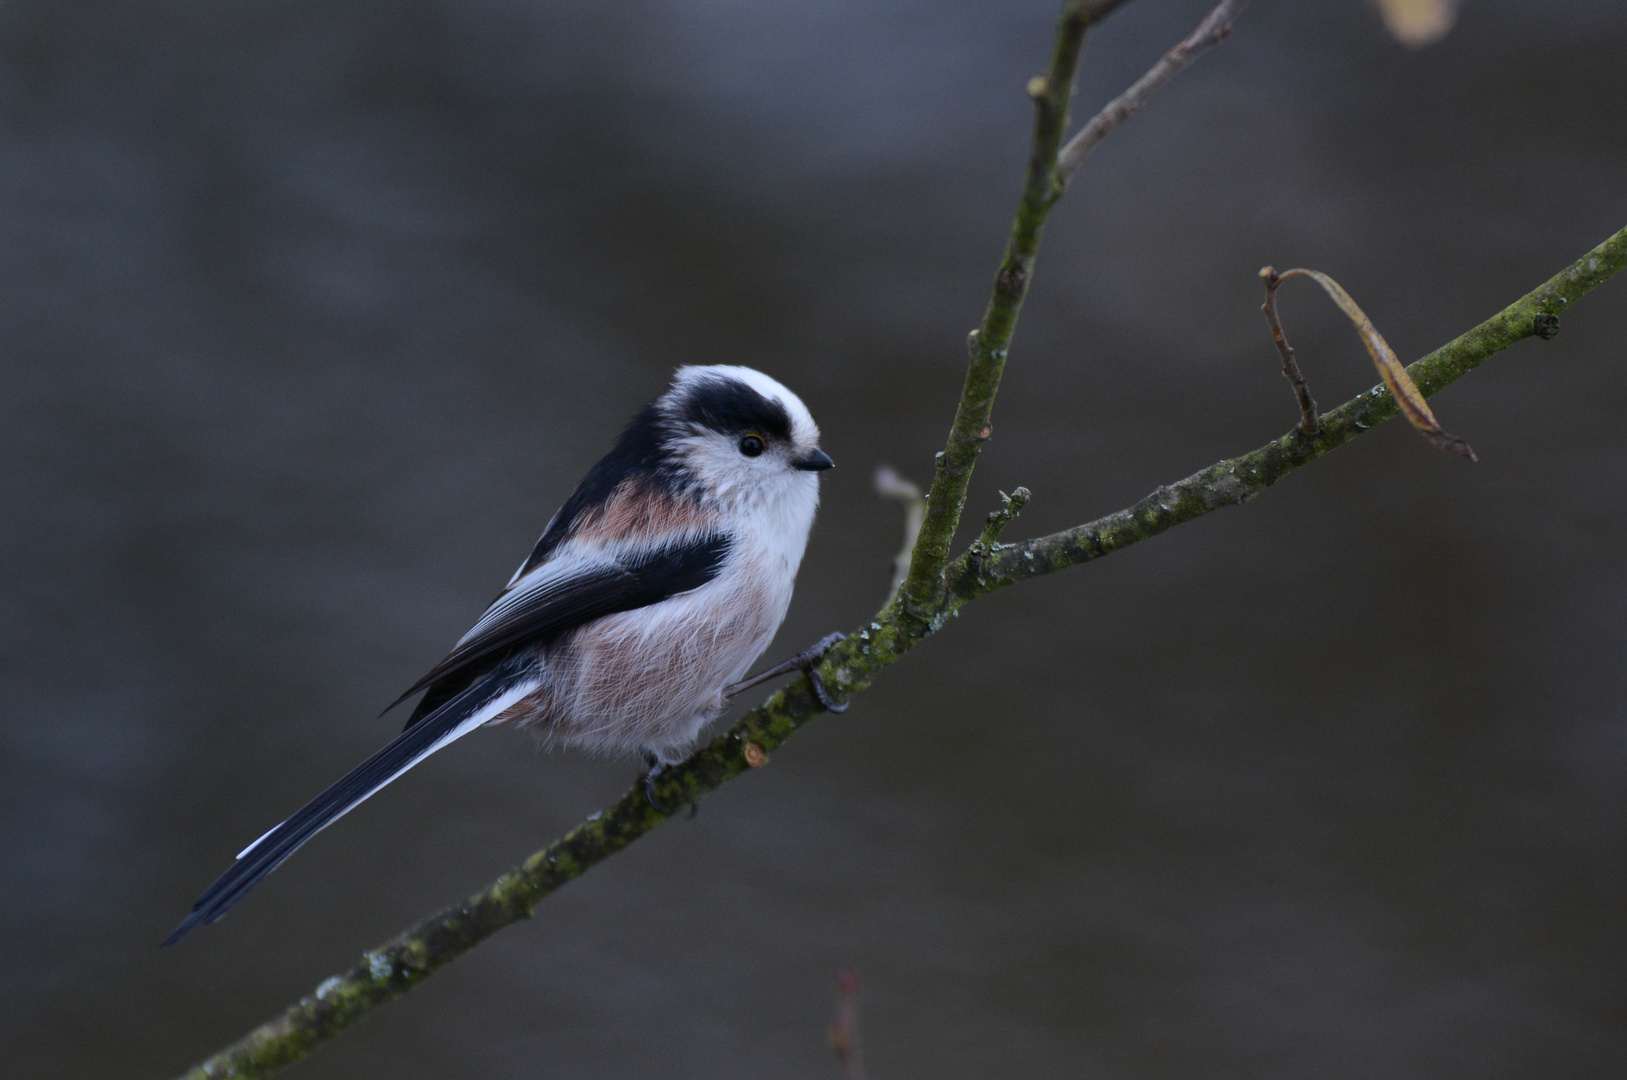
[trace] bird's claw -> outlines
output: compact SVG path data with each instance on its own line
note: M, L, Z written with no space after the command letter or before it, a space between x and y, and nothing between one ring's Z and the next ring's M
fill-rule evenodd
M837 632L828 635L797 658L804 661L802 668L810 683L814 696L827 711L838 714L847 711L850 702L839 703L831 697L822 676L819 671L818 664L827 651L845 639L845 634Z
M647 770L641 778L641 783L647 802L656 812L664 817L671 817L673 812L659 802L654 791L654 783L659 776L664 773L668 766L651 753L646 753ZM699 802L690 802L687 820L693 820L699 813Z
M722 693L725 698L732 697L744 690L793 671L799 671L806 675L811 685L814 696L823 708L834 713L845 712L849 704L836 702L830 695L817 666L829 649L846 638L844 633L836 632L826 636L810 648L757 675L725 687Z
M645 757L647 768L641 779L642 787L647 801L655 811L663 816L670 816L670 811L660 803L655 794L654 789L655 780L664 772L667 766L652 753L646 753Z

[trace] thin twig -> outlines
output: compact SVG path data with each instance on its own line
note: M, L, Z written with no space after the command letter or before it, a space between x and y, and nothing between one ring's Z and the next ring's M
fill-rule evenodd
M1174 47L1131 87L1108 104L1068 141L1059 154L1058 173L1064 185L1089 153L1113 128L1133 115L1154 94L1194 61L1204 51L1223 40L1230 32L1232 23L1247 0L1223 0L1188 37Z
M1027 291L1045 220L1062 192L1057 157L1067 123L1079 59L1086 32L1096 16L1083 0L1065 0L1058 20L1050 65L1045 73L1031 78L1027 88L1035 109L1027 172L1008 241L981 324L967 337L969 360L961 397L944 450L937 455L925 520L912 556L910 570L898 594L899 610L925 627L940 587L940 580L964 506L966 494L982 445L992 435L991 416L1009 347Z
M596 814L467 901L439 913L362 957L351 969L324 982L281 1015L185 1074L187 1080L267 1077L343 1031L501 929L527 918L550 893L664 822L638 783L613 805ZM1220 507L1237 504L1396 414L1399 407L1386 391L1369 391L1323 415L1322 434L1308 443L1294 431L1247 455L1222 461L1182 481L1157 490L1132 507L1076 528L999 549L976 561L964 556L947 569L943 591L924 627L891 607L829 651L820 668L831 688L847 695L865 689L876 675L941 626L964 604L984 593L1107 555ZM1425 396L1434 394L1490 357L1527 337L1627 265L1626 227L1537 289L1407 369ZM653 787L659 804L673 809L693 803L752 767L751 754L758 764L822 711L805 680L797 679L684 762L665 771Z
M1282 279L1272 267L1266 266L1259 273L1265 285L1267 295L1262 308L1270 326L1275 344L1283 361L1282 373L1293 386L1301 413L1301 419L1298 430L1307 439L1315 438L1319 432L1316 404L1298 366L1293 349L1286 339L1277 309L1276 293Z
M926 510L926 501L920 487L902 476L891 465L881 465L876 471L874 478L875 491L883 497L899 502L904 509L904 535L901 547L894 560L895 573L888 592L889 601L894 596L908 574L912 553L923 522Z
M842 973L838 981L838 996L836 1013L830 1032L830 1041L843 1068L844 1080L865 1080L859 1036L859 1005L860 985L856 973L848 971Z
M912 558L910 571L898 594L902 613L924 624L929 619L982 443L990 437L992 411L1011 341L1030 280L1043 227L1051 209L1064 193L1067 179L1097 142L1209 47L1225 37L1245 0L1225 0L1159 63L1086 125L1066 146L1061 145L1085 32L1118 4L1066 1L1060 16L1050 70L1029 80L1028 91L1035 104L1035 120L1025 184L1008 242L982 322L968 337L969 364L956 414L944 451L938 453L925 521Z

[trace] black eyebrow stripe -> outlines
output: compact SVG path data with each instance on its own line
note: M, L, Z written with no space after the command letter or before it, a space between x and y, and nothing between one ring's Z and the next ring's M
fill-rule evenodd
M745 383L732 378L710 377L693 382L675 403L674 419L722 433L735 434L754 432L785 443L791 439L791 417L782 403L766 397Z

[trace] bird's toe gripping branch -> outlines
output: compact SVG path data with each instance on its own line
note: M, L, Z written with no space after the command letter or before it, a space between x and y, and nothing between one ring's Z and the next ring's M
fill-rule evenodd
M837 702L831 696L820 672L818 665L828 651L836 645L845 640L846 635L840 632L833 632L820 640L812 647L792 659L800 662L799 666L809 680L814 695L823 708L832 713L843 713L849 708L849 702Z
M828 651L847 637L838 631L823 638L810 648L793 656L758 675L726 687L723 692L726 697L732 697L747 689L791 672L801 672L808 678L814 696L823 708L832 713L846 712L849 703L836 701L831 696L818 669L818 665Z

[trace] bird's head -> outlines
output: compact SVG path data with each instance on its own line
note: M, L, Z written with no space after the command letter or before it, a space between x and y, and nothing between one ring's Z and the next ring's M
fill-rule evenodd
M727 509L749 510L786 502L813 504L817 499L817 473L833 466L832 459L819 448L819 431L804 403L780 382L749 367L721 366L680 367L669 390L654 405L662 423L664 450L707 500Z

